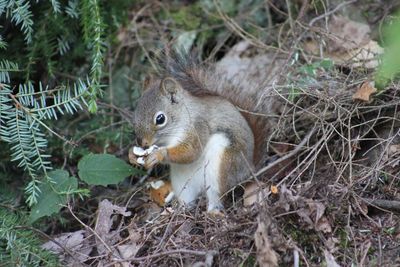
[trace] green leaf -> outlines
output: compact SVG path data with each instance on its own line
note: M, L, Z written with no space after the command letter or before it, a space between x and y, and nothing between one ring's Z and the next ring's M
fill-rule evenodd
M89 184L94 185L102 185L117 184L130 175L143 173L139 170L134 168L128 164L124 161L115 157L115 156L108 154L90 154L85 156L80 160L78 164L79 176L82 180Z
M48 173L48 175L54 183L48 181L44 183L39 186L41 193L38 198L38 202L32 207L31 212L29 217L29 221L33 222L40 218L44 216L48 216L59 211L62 207L62 205L65 205L68 199L67 196L67 192L72 190L76 190L78 186L77 178L73 177L69 177L68 171L60 170L55 170Z
M319 65L325 70L327 70L327 71L332 69L334 66L334 64L332 60L330 59L323 59L320 63Z

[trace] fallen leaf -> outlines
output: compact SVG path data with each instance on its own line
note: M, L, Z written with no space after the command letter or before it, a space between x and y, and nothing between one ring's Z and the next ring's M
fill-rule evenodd
M317 221L315 228L318 231L320 231L324 233L330 233L332 232L332 228L328 220L324 215L323 217L321 217L319 221Z
M244 189L243 202L244 206L248 207L253 205L255 203L261 203L266 195L266 193L267 193L265 189L261 190L260 191L260 186L257 182L253 181L246 184L245 183Z
M102 253L110 252L106 246L111 247L121 239L121 237L113 232L111 230L113 223L113 218L115 214L119 214L123 216L129 216L132 214L126 211L126 207L121 207L113 204L105 198L99 203L98 214L95 227L96 234L96 246L99 254L104 254Z
M390 162L391 164L389 165L393 168L400 165L400 156L399 158L400 150L400 144L396 144L394 145L390 145L388 151L388 157L392 159ZM395 159L397 160L394 160Z
M370 29L368 25L358 22L353 21L343 16L333 16L331 20L328 23L328 29L329 33L325 42L327 45L323 47L323 56L332 60L338 65L343 65L354 68L361 67L371 69L376 69L379 65L378 56L384 53L384 49L375 41L370 39ZM315 55L320 55L321 49L321 41L311 40L305 43L304 46L305 50Z
M175 211L173 208L169 207L166 208L159 214L163 216L168 216L174 213Z
M396 144L394 145L390 145L389 148L388 152L389 156L393 156L395 154L400 153L400 144Z
M324 204L316 200L310 199L300 196L292 194L294 193L284 185L280 189L280 195L279 199L275 204L275 208L283 208L286 213L290 210L295 210L297 215L305 222L308 228L313 229L327 233L332 232L332 228L327 218L324 214L326 208Z
M271 227L273 227L271 218L264 216L262 220L260 216L258 218L258 226L256 231L254 235L255 243L257 254L257 261L260 267L273 267L278 266L278 258L279 256L277 252L273 249L271 241L271 236L268 234Z
M128 259L134 257L141 247L136 244L123 244L125 245L121 245L117 246L118 251L122 259Z
M370 102L371 100L371 95L377 92L377 90L374 86L374 82L366 81L365 81L352 97L354 101L355 100L360 100L366 102Z
M359 47L367 44L370 40L370 27L366 24L350 20L349 18L342 16L332 16L328 24L328 29L331 37L331 41L329 44L328 49L330 52L337 51L347 51L359 48Z
M88 238L89 234L84 230L80 230L75 232L65 233L57 237L53 238L53 240L49 241L42 245L42 249L43 248L50 251L59 256L60 260L65 263L71 263L67 266L76 266L77 262L81 263L85 262L89 258L93 248L90 244L90 242ZM71 254L71 255L65 252L66 248Z
M256 53L253 55L249 55L249 51L254 48L249 41L241 41L231 48L225 56L216 64L216 68L223 78L229 80L235 84L237 84L244 88L259 88L260 84L266 87L268 84L272 85L279 75L282 68L286 63L286 60L283 55L279 55L275 52L260 53Z

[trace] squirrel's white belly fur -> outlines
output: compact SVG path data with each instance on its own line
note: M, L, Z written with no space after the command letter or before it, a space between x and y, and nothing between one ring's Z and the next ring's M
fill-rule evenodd
M212 134L205 146L201 156L195 161L189 164L170 164L171 173L170 171L172 186L175 194L182 203L192 205L201 192L206 192L208 203L208 209L209 211L221 208L219 181L220 169L223 154L225 150L229 145L229 139L222 133Z

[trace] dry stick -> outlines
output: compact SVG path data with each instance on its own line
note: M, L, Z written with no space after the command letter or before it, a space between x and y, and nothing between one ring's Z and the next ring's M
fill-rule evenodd
M364 266L364 263L367 256L369 250L371 246L371 241L367 241L363 243L367 245L361 247L364 247L364 250L362 252L360 261L358 266Z
M16 229L27 229L38 233L44 237L58 246L66 253L76 262L80 262L76 257L71 251L70 249L63 245L55 239L48 235L42 231L33 227L27 226L17 226L13 228ZM77 251L75 251L75 253L80 253Z
M289 153L263 168L261 169L256 173L255 172L255 176L259 176L263 173L267 171L272 168L297 154L305 145L309 140L312 135L315 131L316 128L314 127L296 147L295 149L294 149Z
M142 257L133 257L125 259L117 259L114 261L119 262L136 261L136 262L148 260L150 259L168 255L173 254L179 254L183 253L190 254L198 256L205 256L209 254L216 254L217 252L212 250L210 251L197 251L185 249L179 249L175 250L167 251L157 253L150 255Z
M353 157L355 154L353 151L352 143L351 130L351 119L353 114L350 114L349 118L348 119L348 123L347 127L348 131L347 136L348 134L347 140L348 138L348 150L349 156L348 154L349 159L348 162L349 170L349 174L350 186L354 185L353 184Z
M353 3L357 1L358 0L350 0L352 1L344 2L338 5L333 9L332 10L321 15L311 20L309 24L310 27L317 21L326 17L334 13L340 9L345 6Z
M93 233L101 242L112 255L114 255L114 253L112 249L108 245L98 234L96 231L84 223L74 214L70 205L68 203L67 207L72 216L82 225L87 229Z
M351 197L355 200L354 201L355 206L359 209L360 213L378 228L382 228L381 227L378 222L374 221L374 219L369 216L368 216L367 212L364 211L359 202L357 198L355 197L361 198L358 195L353 195L352 193Z
M219 4L219 0L213 0L214 4L217 9L218 14L220 15L223 20L227 25L233 31L245 40L250 42L250 43L256 47L265 49L269 49L278 50L283 53L287 54L287 52L282 50L282 49L272 46L267 45L262 42L257 38L250 33L246 31L240 26L236 23L236 21L225 14L221 9Z
M393 200L377 199L366 198L362 198L362 200L366 202L369 205L374 206L378 208L383 209L387 211L391 211L395 212L400 213L400 201Z
M321 144L326 140L321 138L321 140L317 142L314 146L314 147L301 163L294 169L283 179L276 185L279 186L289 177L299 169L300 169L300 166L305 165L302 170L298 173L296 177L291 183L291 188L297 180L308 168L318 155L323 148L325 146L321 145ZM328 136L327 140L329 139L333 132L334 131L331 131ZM315 155L312 158L311 155Z
M299 267L299 253L295 248L293 251L294 265L294 267Z
M134 27L133 27L136 39L137 39L139 45L142 49L148 59L154 70L156 70L158 69L156 65L153 61L144 45L142 40L139 34L137 27L137 19L141 16L143 12L151 6L151 4L147 4L141 8L135 15L133 19L131 20L134 24Z

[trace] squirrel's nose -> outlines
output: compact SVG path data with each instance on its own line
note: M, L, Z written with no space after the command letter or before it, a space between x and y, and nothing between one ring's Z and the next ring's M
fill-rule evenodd
M138 145L142 147L143 148L147 149L149 147L149 143L147 139L145 138L137 137L136 140Z

